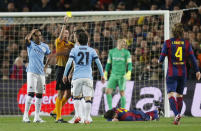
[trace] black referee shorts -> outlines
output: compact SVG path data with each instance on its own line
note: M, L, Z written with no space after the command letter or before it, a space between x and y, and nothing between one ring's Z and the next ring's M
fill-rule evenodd
M68 82L64 84L62 80L63 79L63 75L65 68L66 67L60 66L56 66L56 90L66 90L71 89L71 82L68 81Z

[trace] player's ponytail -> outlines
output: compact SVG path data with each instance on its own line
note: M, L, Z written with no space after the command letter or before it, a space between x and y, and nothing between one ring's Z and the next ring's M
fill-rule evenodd
M180 23L177 24L176 23L172 30L172 33L174 38L182 38L183 36L184 29L182 24Z

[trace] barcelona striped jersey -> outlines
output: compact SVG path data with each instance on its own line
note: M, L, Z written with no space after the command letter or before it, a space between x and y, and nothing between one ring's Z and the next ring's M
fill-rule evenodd
M116 111L114 112L117 113L117 119L120 121L143 121L150 120L150 116L147 114L139 110L135 110L129 111L123 108L113 108L112 110Z
M163 62L166 55L168 58L168 65L167 76L170 77L178 76L182 76L186 77L187 75L186 63L188 56L191 59L196 70L197 73L199 70L198 66L197 65L196 59L193 52L192 47L189 42L188 40L180 39L171 38L171 39L165 41L163 46L161 56L160 54L159 62Z

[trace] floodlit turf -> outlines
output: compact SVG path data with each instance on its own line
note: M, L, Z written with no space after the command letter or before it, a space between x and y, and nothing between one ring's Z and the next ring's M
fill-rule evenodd
M174 118L162 118L158 121L135 122L108 122L101 117L93 117L93 123L88 125L82 124L76 124L58 123L54 123L54 122L53 118L49 117L41 117L46 121L48 122L44 123L32 123L34 122L28 123L23 123L22 121L22 117L16 116L15 117L9 116L10 117L1 116L0 119L0 131L146 131L197 131L201 131L201 118L187 117L183 117L181 121L181 125L177 126L172 124L172 119ZM71 119L71 117L64 117L65 121ZM32 122L33 121L33 117L31 117Z

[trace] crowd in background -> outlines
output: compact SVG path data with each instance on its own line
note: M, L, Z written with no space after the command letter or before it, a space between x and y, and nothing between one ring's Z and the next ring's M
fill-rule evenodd
M66 24L71 34L76 26L83 26L89 35L89 46L95 48L104 67L106 64L108 51L116 46L116 42L118 38L125 38L127 41L127 48L131 53L132 60L133 64L132 79L136 81L141 80L159 80L163 78L163 66L158 64L158 59L164 40L164 17L159 15L157 16L148 16L117 20L103 21L96 22L74 23ZM185 0L143 0L137 1L129 0L123 1L125 0L33 0L0 0L0 11L11 12L21 11L25 12L34 11L65 11L69 10L76 11L81 11L86 10L90 11L94 10L99 11L130 10L156 10L160 9L165 10L177 10L185 8L192 8L201 6L201 1ZM41 29L43 37L43 41L47 43L52 51L52 53L55 53L54 41L59 34L61 29L61 24L51 23L53 24L25 25L0 25L0 55L1 63L0 78L4 80L12 79L15 80L21 80L26 79L26 68L28 61L26 48L26 44L24 38L34 26ZM189 11L185 11L182 18L182 22L185 26L184 38L189 40L192 46L200 67L201 69L201 24L200 26L201 18L201 7L200 9ZM188 62L188 79L194 79L194 71L191 67L191 62ZM49 79L54 79L54 68L55 60L52 60L50 68ZM99 75L97 69L94 69L94 79L99 79Z
M88 0L1 0L0 3L0 11L11 12L17 12L15 11L22 12L26 12L33 11L31 12L42 11L90 11L94 10L99 11L104 11L125 10L155 10L159 9L166 10L173 10L184 9L199 6L201 2L200 0L139 0Z

